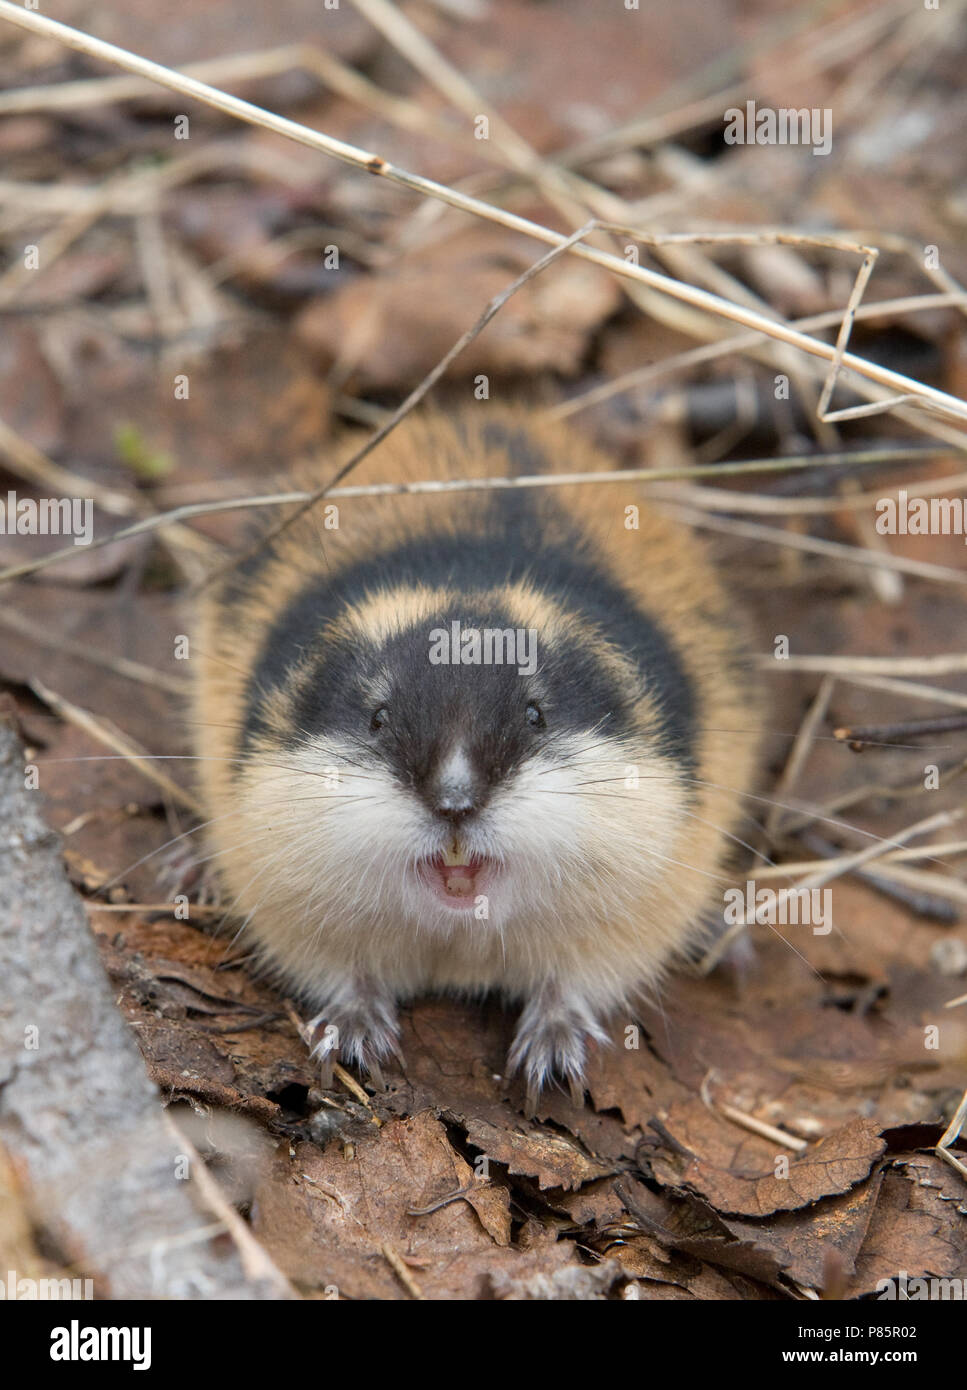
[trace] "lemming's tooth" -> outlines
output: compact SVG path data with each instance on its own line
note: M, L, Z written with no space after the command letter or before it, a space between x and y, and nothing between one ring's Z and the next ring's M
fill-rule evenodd
M469 861L465 854L461 852L458 839L455 837L443 852L443 858L444 864L448 867L458 866L467 864Z

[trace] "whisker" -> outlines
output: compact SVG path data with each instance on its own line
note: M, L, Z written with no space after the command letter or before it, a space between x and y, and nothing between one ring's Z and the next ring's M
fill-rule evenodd
M802 813L809 808L785 803L744 790L695 778L683 779L712 789L726 791L783 810ZM812 818L816 820L895 848L905 848L905 842L882 836L837 818L824 816L817 813ZM943 863L938 858L925 858L924 862Z
M268 761L259 753L249 758L183 754L153 755L140 753L135 756L141 761L170 761L215 762L234 764L246 767L256 765L290 772L310 777L327 779L331 774L295 766ZM84 755L67 758L39 758L34 760L37 766L86 762L115 760L131 762L133 756L120 754L110 755ZM378 776L370 779L379 781Z
M91 896L97 897L177 842L207 829L213 825L241 815L252 814L252 807L241 806L231 811L205 821L171 838L119 872L99 887ZM379 798L347 796L334 793L330 795L318 795L290 799L282 812L292 806L334 801L343 806ZM197 858L192 861L194 866L208 861ZM272 824L265 822L263 833L272 829ZM338 806L330 806L331 811Z
M814 820L884 844L894 848L904 848L904 842L878 835L874 832L836 817L826 816L804 804L791 804L737 787L717 783L683 774L656 774L639 772L639 782L650 781L668 785L680 780L694 785L731 793L739 797L782 810L800 814L809 813ZM621 781L621 777L590 780L576 785L594 785L611 781ZM924 862L942 863L938 858L925 856ZM550 791L559 793L568 789L543 789L541 796ZM751 815L743 815L748 819L759 825Z

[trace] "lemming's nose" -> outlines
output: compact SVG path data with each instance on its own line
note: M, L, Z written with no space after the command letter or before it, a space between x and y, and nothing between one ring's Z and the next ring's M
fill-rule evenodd
M438 796L435 800L434 810L439 815L456 825L472 814L477 808L474 798L466 792L457 792L452 794L445 793Z
M461 748L451 752L437 769L428 789L427 801L434 812L454 825L461 823L481 808L485 795L483 781Z

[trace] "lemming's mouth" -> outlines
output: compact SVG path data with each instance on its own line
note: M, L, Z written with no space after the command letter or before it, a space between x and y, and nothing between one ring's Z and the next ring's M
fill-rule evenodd
M417 876L437 900L452 911L469 912L475 907L480 896L486 895L499 869L497 862L489 858L470 854L455 839L445 852L420 861L417 865Z

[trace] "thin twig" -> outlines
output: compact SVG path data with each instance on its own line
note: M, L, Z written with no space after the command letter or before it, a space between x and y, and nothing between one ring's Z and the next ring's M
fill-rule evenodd
M552 418L563 419L635 387L650 385L687 368L706 364L724 356L751 350L762 344L758 333L742 333L728 336L684 351L671 357L633 369L549 409L548 413ZM964 304L964 291L959 289L934 295L913 296L863 305L856 310L855 319L874 319L882 316ZM791 326L803 332L835 326L842 320L842 310L829 310L792 321ZM960 438L960 447L967 448L967 437L958 434L950 442Z
M53 691L34 677L29 683L31 689L55 714L87 733L98 742L111 748L135 767L173 800L201 817L205 812L196 798L173 781L146 759L144 752L133 741L86 710Z
M960 855L967 853L967 840L954 841L943 841L891 851L882 857L881 867L900 863ZM803 861L785 862L781 864L756 866L756 879L770 879L795 874L800 874L826 868L846 865L851 856L832 851L835 857Z
M670 515L693 526L712 530L747 539L790 548L872 568L885 568L935 582L967 586L967 572L927 562L913 560L901 556L872 553L862 548L749 522L742 522L710 515L662 501L659 506Z
M850 684L863 688L879 690L906 698L923 700L961 709L967 709L967 695L915 682L841 673L839 678Z
M823 680L815 697L800 726L788 758L773 794L776 803L769 810L765 824L767 840L774 840L783 815L783 809L778 803L786 799L793 790L812 748L816 733L824 718L835 686L835 680L827 675Z
M713 1098L711 1094L711 1082L716 1074L711 1070L704 1078L700 1088L700 1094L703 1101L709 1109L745 1129L795 1152L804 1152L808 1147L808 1142L779 1129L724 1102Z
M123 492L105 487L50 460L35 446L0 419L0 452L11 469L32 484L53 489L56 493L89 498L105 511L116 516L130 516L137 513L137 505L134 498Z
M804 516L866 511L887 498L897 498L902 490L911 499L954 493L967 488L967 473L957 473L930 480L909 480L895 486L831 497L780 497L767 494L754 494L728 489L661 482L649 488L649 495L716 512L763 515ZM884 464L890 465L892 454L898 464L900 460L895 450L873 450ZM949 454L949 449L945 446L923 451L921 458ZM824 464L823 456L818 456L817 462ZM917 461L916 453L909 461Z
M847 744L854 751L860 751L869 745L893 747L900 740L967 729L967 712L961 714L937 717L932 719L910 720L878 725L858 725L834 729L834 738Z
M120 903L99 903L92 900L85 900L84 906L87 911L93 913L111 913L128 914L132 913L157 914L177 917L180 912L184 911L184 904L173 902L147 903L128 902ZM187 909L191 920L215 921L224 917L224 909L212 905L190 904Z
M845 677L861 675L929 675L934 676L967 672L967 654L944 654L946 655L902 658L898 657L839 656L814 655L790 656L778 662L774 657L761 656L755 660L760 669L804 671L827 673Z
M418 1301L427 1301L425 1295L400 1256L392 1246L387 1243L382 1243L381 1250L385 1258L411 1296Z
M950 1152L950 1148L958 1139L967 1119L967 1092L966 1090L950 1123L936 1148L936 1153L967 1181L967 1167Z
M795 883L792 888L779 890L780 898L819 888L843 874L882 857L892 848L903 845L908 839L955 824L964 816L966 808L962 807L952 811L937 813L903 829L888 839L878 840L862 849L844 857L833 864L824 863L822 868ZM963 894L967 899L967 886Z
M907 451L873 449L821 455L804 455L669 468L647 468L468 479L427 480L404 483L378 483L338 487L330 486L322 493L301 491L245 496L186 504L147 518L90 543L85 549L89 551L141 534L198 517L230 511L289 505L317 501L323 494L329 500L501 490L531 489L612 484L658 484L674 480L762 473L789 473L814 468L836 468L847 462L876 464L890 461L894 453L907 460ZM0 571L0 583L27 576L76 555L73 545ZM398 412L381 414L379 428L387 431ZM925 459L947 450L923 450ZM743 494L721 493L728 501ZM353 467L359 460L355 455L349 462ZM534 265L525 274L534 273Z
M182 698L186 697L190 689L190 683L125 657L101 652L81 642L74 641L60 634L46 631L36 622L13 610L8 609L0 613L0 625L36 642L40 645L89 663L116 675L154 689L159 689Z

